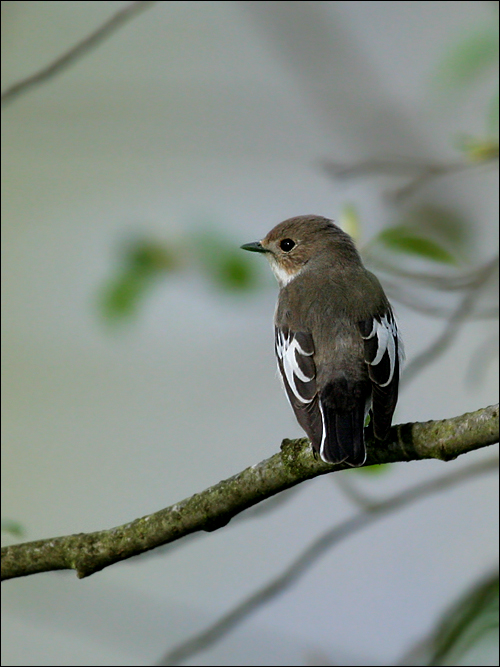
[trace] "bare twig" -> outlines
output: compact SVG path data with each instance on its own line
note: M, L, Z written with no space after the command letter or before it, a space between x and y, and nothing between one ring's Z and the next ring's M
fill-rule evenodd
M410 361L405 368L401 382L403 388L416 374L420 372L431 363L446 350L458 334L460 330L460 326L470 315L473 311L478 297L478 293L487 282L498 264L498 258L495 258L483 267L482 271L477 273L475 280L471 282L468 288L454 312L450 316L443 331L433 343L426 349Z
M406 366L401 379L400 386L402 388L408 384L413 378L417 374L430 364L447 349L459 333L460 326L468 317L472 311L476 298L475 291L469 291L463 298L454 312L448 320L444 329L434 342L422 352L412 359Z
M303 438L298 440L284 440L280 452L226 480L173 506L118 527L92 533L71 535L8 546L2 549L2 580L43 572L73 568L81 579L113 564L201 530L212 531L225 525L239 513L282 491L314 477L347 468L344 464L332 466L314 458L308 439ZM397 425L392 428L386 441L376 444L368 437L368 453L366 465L433 458L449 460L467 452L498 442L498 405L445 420Z
M51 78L75 62L105 39L113 32L140 13L155 4L155 0L144 0L134 2L121 9L97 29L50 64L32 75L13 84L2 93L1 98L2 107L6 105L25 92Z
M498 466L498 458L493 458L471 465L449 474L413 487L388 499L369 506L362 512L327 531L313 542L292 562L284 572L268 584L255 592L203 632L187 640L165 654L157 665L177 665L212 645L244 620L258 608L291 586L310 568L311 564L317 560L329 549L338 544L349 536L390 513L429 495L443 490L481 474L495 471Z
M386 198L393 202L398 203L411 196L419 189L423 187L436 178L471 169L476 169L480 166L488 164L498 160L498 155L492 155L479 161L465 161L457 163L451 163L447 165L437 165L433 168L431 166L416 177L412 179L402 187L387 191L385 194Z
M472 386L477 386L481 377L486 370L488 363L495 359L499 356L498 339L498 332L484 339L472 353L468 362L468 366L465 378L466 382Z
M434 289L442 291L461 291L485 282L489 279L498 268L499 262L499 256L497 255L483 264L471 270L460 273L455 273L451 275L444 275L413 272L404 270L399 267L377 261L377 258L368 253L367 262L376 268L384 272L395 276L399 279L404 279L429 289Z
M429 303L417 296L408 292L397 283L384 280L384 288L391 301L395 301L421 314L436 318L448 318L452 316L454 311L453 308ZM476 320L484 320L497 319L499 314L499 308L495 305L484 307L480 310L474 310L472 317Z
M336 485L351 502L359 509L369 511L380 501L378 501L359 490L359 489L355 484L351 475L347 474L337 475L333 478Z
M326 172L336 179L349 179L375 175L407 176L418 177L424 173L431 173L437 175L462 168L464 165L462 161L451 163L446 163L438 164L416 159L402 158L374 158L351 164L343 164L328 160L324 160L321 165Z
M498 160L498 154L492 146L490 153L485 154L481 160L463 160L439 164L407 159L370 159L354 164L348 165L326 160L321 162L322 169L335 179L349 179L377 175L387 175L397 177L405 176L411 178L407 184L388 193L388 198L395 202L399 202L408 197L425 184L438 177L476 168L481 165L488 164Z

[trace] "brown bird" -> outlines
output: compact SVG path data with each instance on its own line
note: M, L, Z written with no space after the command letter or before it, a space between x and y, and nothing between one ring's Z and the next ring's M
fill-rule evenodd
M329 220L320 216L309 215L291 218L277 225L260 241L243 245L243 249L265 254L278 281L280 289L275 315L275 351L285 390L299 423L310 438L314 450L327 462L360 466L365 462L364 423L369 411L375 437L382 440L388 435L398 396L398 384L404 356L403 345L390 304L377 278L364 267L351 237Z

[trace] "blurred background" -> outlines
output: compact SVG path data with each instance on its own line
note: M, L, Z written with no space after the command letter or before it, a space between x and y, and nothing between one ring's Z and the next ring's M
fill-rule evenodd
M394 304L406 344L408 367L395 422L441 419L484 407L498 401L497 311L498 173L498 2L149 2L107 37L44 83L5 97L2 118L2 383L2 459L4 543L108 528L168 506L276 453L283 438L302 436L276 376L271 322L278 288L265 260L238 250L241 244L262 238L272 226L290 216L313 213L331 217L355 237L368 265L380 276ZM377 500L492 454L490 447L446 464L433 461L394 465L373 476L357 471L315 479L238 518L218 532L197 535L78 581L71 572L46 573L3 584L3 665L148 665L210 624L283 571L322 532L359 511L353 490ZM489 474L430 497L387 517L321 556L294 586L264 605L220 641L184 662L193 665L357 665L428 664L429 640L452 606L493 572L497 562L497 481ZM2 90L48 66L131 2L2 2ZM498 664L495 624L451 657L446 664Z

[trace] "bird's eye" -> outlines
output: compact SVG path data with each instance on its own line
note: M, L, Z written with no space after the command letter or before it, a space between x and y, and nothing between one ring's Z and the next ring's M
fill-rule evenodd
M295 243L292 239L286 238L280 242L280 248L285 252L289 252L294 248L295 244Z

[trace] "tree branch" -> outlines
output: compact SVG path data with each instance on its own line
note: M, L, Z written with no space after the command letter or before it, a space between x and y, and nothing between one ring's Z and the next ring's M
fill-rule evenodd
M155 3L153 0L140 0L132 3L119 10L96 30L48 65L32 75L13 84L1 94L1 103L3 107L11 102L18 96L26 92L31 88L44 82L66 68L96 46L122 25Z
M53 570L74 569L79 579L88 576L112 564L174 541L199 530L213 531L227 524L231 518L248 508L282 491L314 477L347 468L344 464L334 466L315 459L306 438L295 440L284 440L279 453L177 504L118 527L91 533L83 533L8 546L2 549L2 580ZM376 444L368 435L367 440L368 455L366 465L435 458L447 461L467 452L498 442L498 404L450 419L420 423L411 423L394 426L385 442Z
M253 593L203 631L186 640L167 652L156 664L161 665L178 665L201 651L206 650L242 622L252 613L291 586L328 550L365 527L375 522L388 514L431 494L439 492L479 475L498 470L498 458L493 458L482 461L412 487L385 500L366 504L363 511L326 531L307 546L280 575Z

